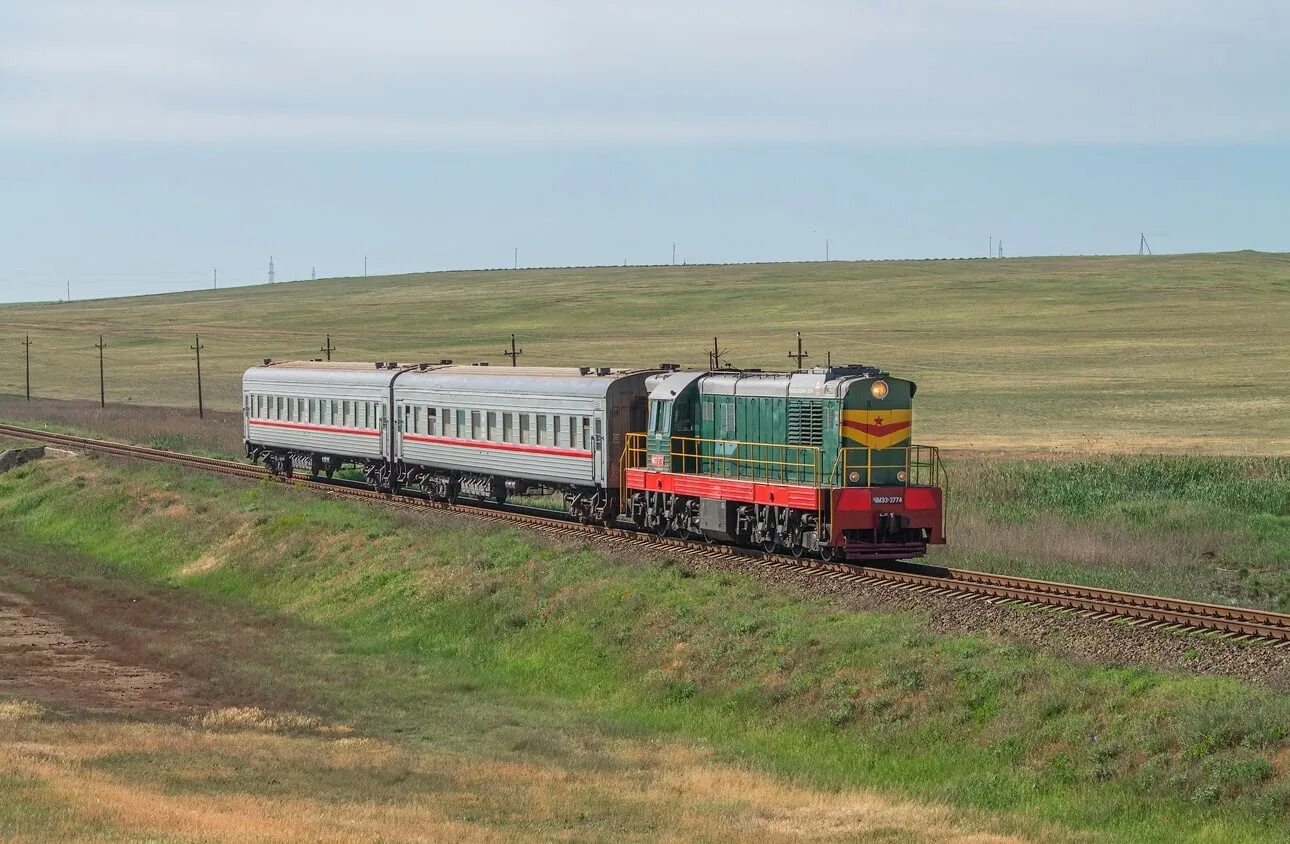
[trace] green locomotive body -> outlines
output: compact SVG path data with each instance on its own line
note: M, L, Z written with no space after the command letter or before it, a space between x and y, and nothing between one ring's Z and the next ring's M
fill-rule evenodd
M729 370L666 373L649 378L650 404L647 432L626 450L623 497L630 517L640 525L661 532L691 533L713 539L837 558L878 561L924 554L927 543L943 542L940 466L935 449L911 444L912 404L917 385L870 367L839 365L784 374Z

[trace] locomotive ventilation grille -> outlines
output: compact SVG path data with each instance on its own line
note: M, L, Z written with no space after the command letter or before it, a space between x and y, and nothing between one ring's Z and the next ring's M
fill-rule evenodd
M822 446L824 406L822 402L798 401L788 401L788 444L795 445L817 447Z

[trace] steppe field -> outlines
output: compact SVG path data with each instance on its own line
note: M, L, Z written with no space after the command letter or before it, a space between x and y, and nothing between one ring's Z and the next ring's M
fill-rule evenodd
M412 513L327 498L296 489L93 455L55 454L0 475L0 840L557 841L1283 842L1290 827L1290 652L1036 611L765 574L642 550L613 552L441 511ZM219 456L239 453L239 373L258 359L315 357L329 332L339 359L508 363L501 353L515 332L529 364L703 364L715 333L733 365L782 368L799 329L813 360L870 362L919 381L915 439L944 446L951 484L948 537L932 561L1290 612L1290 255L1241 254L463 272L309 282L66 304L0 305L0 418ZM196 419L192 334L201 333L208 414ZM97 408L99 334L107 341L108 409ZM34 402L23 401L22 336L31 334Z
M312 358L330 332L339 359L508 363L502 352L515 332L526 364L653 366L664 360L703 366L715 334L733 366L785 368L798 329L814 364L832 360L876 364L920 384L916 429L922 441L973 449L1242 454L1290 454L1290 256L1249 252L1207 255L601 268L439 273L321 280L147 297L0 307L0 393L23 390L23 334L31 333L33 390L41 397L98 399L97 339L105 336L109 402L195 407L193 334L201 333L209 407L236 410L240 372L262 358Z

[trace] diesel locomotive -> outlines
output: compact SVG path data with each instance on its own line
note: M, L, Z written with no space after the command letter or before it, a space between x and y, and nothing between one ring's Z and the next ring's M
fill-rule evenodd
M685 371L671 364L652 369L510 367L268 360L246 371L243 382L244 435L248 457L284 477L299 471L331 477L342 468L358 468L367 482L388 492L411 492L449 503L463 496L505 503L511 496L562 494L566 511L583 521L610 524L628 522L638 529L836 560L885 561L922 556L929 544L944 543L942 470L936 448L911 443L914 383L864 365L829 366L782 373L737 370Z

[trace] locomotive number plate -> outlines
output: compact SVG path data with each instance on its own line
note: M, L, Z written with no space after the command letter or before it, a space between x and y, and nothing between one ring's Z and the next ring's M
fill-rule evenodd
M871 499L874 504L903 504L903 496L876 496Z

